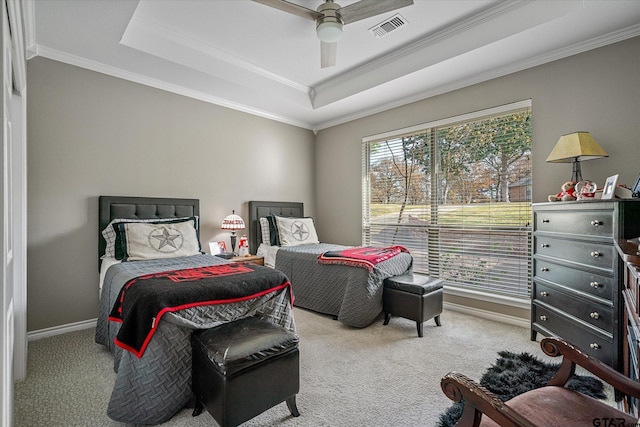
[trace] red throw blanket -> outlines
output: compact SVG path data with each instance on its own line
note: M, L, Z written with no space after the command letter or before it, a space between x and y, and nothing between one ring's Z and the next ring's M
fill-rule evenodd
M286 276L280 271L266 267L245 263L229 263L216 265L150 274L138 277L129 281L122 287L117 302L110 313L109 320L122 323L114 342L120 347L134 353L137 357L141 357L158 326L160 319L164 313L177 311L194 307L237 302L256 298L288 287L291 294L290 284Z
M371 271L376 264L391 258L402 252L410 253L406 248L397 245L384 248L378 247L358 247L335 251L328 251L323 253L318 256L318 262L324 264L339 264L366 268Z

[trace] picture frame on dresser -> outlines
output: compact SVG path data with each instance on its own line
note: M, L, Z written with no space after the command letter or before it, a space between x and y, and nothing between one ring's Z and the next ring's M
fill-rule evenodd
M618 174L608 177L605 183L603 188L602 199L604 200L613 199L615 194L615 187L616 187L619 174Z
M217 241L212 241L214 242L209 242L210 254L212 255L216 255L221 253L222 252L222 248L221 247Z

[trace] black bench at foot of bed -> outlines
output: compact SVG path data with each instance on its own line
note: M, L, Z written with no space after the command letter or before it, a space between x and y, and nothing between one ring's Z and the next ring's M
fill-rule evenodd
M388 324L392 315L396 315L416 322L419 337L423 337L423 323L429 319L434 318L436 325L441 327L440 316L443 310L443 280L416 274L403 275L390 277L384 280L383 299L383 310L385 314L384 326Z
M192 333L192 388L197 400L193 416L199 415L204 407L222 427L236 426L256 416L282 402L286 402L292 416L296 417L300 415L296 405L296 395L299 390L299 356L297 335L271 322L254 317L248 317L201 331Z

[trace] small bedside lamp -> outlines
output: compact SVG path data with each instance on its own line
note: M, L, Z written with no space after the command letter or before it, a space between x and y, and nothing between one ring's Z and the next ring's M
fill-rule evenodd
M581 131L561 136L546 160L548 162L556 162L567 163L572 162L573 166L572 176L571 180L575 182L583 181L581 172L580 161L608 157L608 155L588 132Z
M231 230L231 242L232 252L234 256L238 254L235 253L236 241L236 230L240 230L245 229L245 224L242 218L234 213L236 212L232 210L232 214L225 217L222 224L221 229L226 230Z

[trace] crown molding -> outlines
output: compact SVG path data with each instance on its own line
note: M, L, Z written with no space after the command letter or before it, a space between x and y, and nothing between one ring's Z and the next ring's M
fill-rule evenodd
M225 107L272 120L310 130L317 134L321 130L356 120L425 99L527 69L628 39L640 35L640 23L633 26L566 47L549 52L506 66L451 83L417 93L410 96L401 98L350 114L343 114L337 119L318 122L305 122L288 117L271 113L196 91L117 68L38 45L32 46L32 51L41 56L54 60L163 90Z
M313 126L311 124L287 117L275 114L221 98L156 79L152 78L98 62L90 60L53 49L40 45L36 45L36 51L39 56L76 66L104 74L163 90L213 104L261 117L306 129L312 130Z
M528 69L561 59L632 38L640 35L640 23L620 30L566 47L562 48L502 67L445 85L424 91L386 103L379 105L374 108L363 110L353 114L340 116L340 118L315 124L314 129L318 131L360 119L409 104L486 81Z
M377 59L352 69L334 78L329 79L314 86L315 91L320 91L324 89L329 88L339 83L347 82L365 73L374 71L382 66L390 64L394 64L409 56L416 54L438 42L461 34L478 25L492 20L527 4L527 0L517 0L519 1L504 2L490 8L426 37L409 44Z
M164 55L158 55L158 53L150 53L153 55L163 57L163 59L175 62L171 57L168 46L174 45L179 46L181 53L192 51L203 57L213 58L237 68L293 89L308 95L312 88L288 79L232 54L222 50L195 37L190 36L171 27L141 16L134 14L120 41L122 45L145 52L145 48L140 46L142 40L153 40L157 46L163 47L162 51Z
M565 14L578 7L579 3L574 1L554 3L554 10L549 9L548 3L543 4L539 1L519 0L498 3L494 6L423 38L367 63L352 69L336 77L314 85L311 97L314 109L325 106L344 98L365 90L381 83L380 79L399 78L459 54L455 52L455 45L453 50L446 43L464 36L470 31L492 23L499 19L508 20L522 20L522 14L527 13L531 18L531 26L540 24L540 10L545 10L544 15L555 17ZM521 16L510 16L519 11ZM470 37L474 44L477 37ZM496 28L502 27L497 22ZM505 35L501 33L500 38Z

